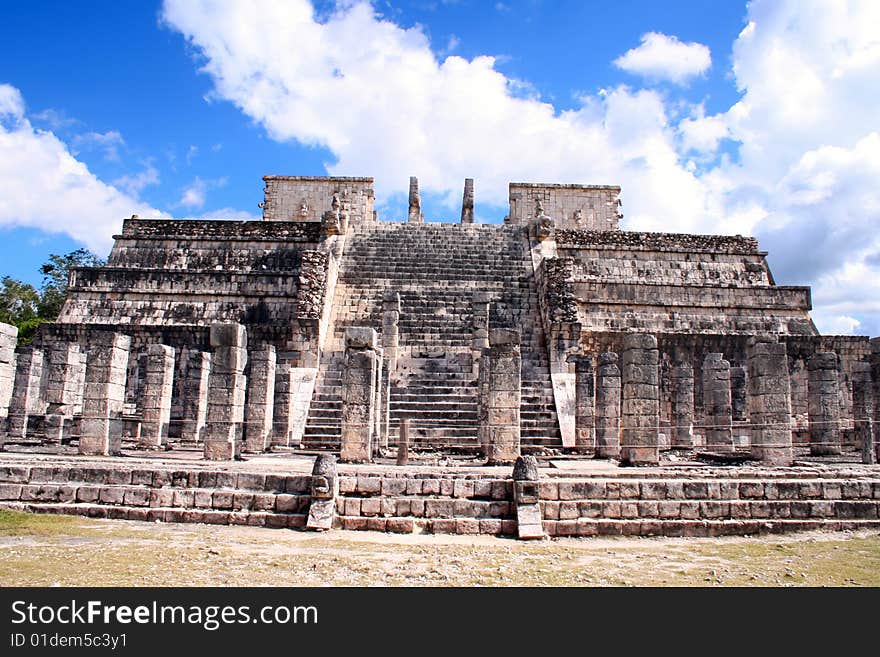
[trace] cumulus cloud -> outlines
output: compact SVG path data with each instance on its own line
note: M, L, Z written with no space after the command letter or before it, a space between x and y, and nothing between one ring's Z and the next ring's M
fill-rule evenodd
M8 84L0 84L0 181L0 227L28 226L52 233L63 233L84 244L98 254L106 253L112 243L112 235L120 229L121 219L134 213L144 216L165 216L160 212L136 198L102 181L89 171L87 166L72 155L68 147L51 132L35 129L26 116L24 100L19 90Z
M707 46L695 42L683 43L677 37L654 32L650 32L641 37L641 44L637 47L629 50L614 61L615 66L629 73L641 76L651 80L662 80L681 85L685 84L691 79L708 71L711 65L711 53Z
M419 175L423 190L458 203L463 177L476 177L480 202L505 206L509 180L555 181L622 184L627 228L759 235L781 284L813 284L817 320L823 330L862 330L879 324L880 310L863 299L879 300L877 258L876 136L880 111L880 49L873 26L880 24L880 2L810 3L797 0L756 0L748 5L747 26L733 44L732 75L742 97L728 110L706 117L699 105L677 118L684 101L670 92L616 86L582 98L576 108L560 111L496 69L494 57L437 57L421 27L405 29L383 18L365 2L346 3L321 18L305 0L262 1L257 8L212 0L166 0L164 22L183 34L199 53L203 70L213 79L215 96L232 102L276 139L327 148L333 155L326 168L334 175L375 175L379 202L405 192L408 175ZM711 67L709 48L653 32L616 62L626 71L682 84ZM716 154L724 140L733 156Z
M109 161L116 162L120 162L119 147L124 145L125 142L120 132L114 130L103 133L91 131L86 133L78 134L73 137L72 144L74 148L73 154L78 155L77 151L90 150L97 150L102 151L105 159Z
M205 203L207 187L206 183L197 176L192 183L183 191L179 204L185 207L196 209L203 207Z
M112 181L112 185L122 190L133 196L137 196L142 190L148 186L159 184L160 179L158 170L151 164L147 164L143 170L135 174L122 176Z

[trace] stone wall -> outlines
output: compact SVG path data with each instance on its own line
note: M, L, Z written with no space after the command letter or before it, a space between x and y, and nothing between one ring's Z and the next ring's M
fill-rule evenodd
M783 469L770 471L751 468L738 473L712 468L698 474L673 476L667 471L617 476L542 478L536 485L544 533L553 536L632 535L703 536L772 533L795 530L875 528L880 524L880 479L862 470ZM0 463L0 503L35 512L76 514L130 520L243 525L303 529L310 504L311 475L224 471L197 467L128 466L91 463L35 465ZM339 470L335 526L351 530L516 535L512 479L497 474L361 471Z
M544 214L554 220L556 226L562 228L596 230L617 230L620 217L619 204L620 187L611 186L528 183L510 183L509 188L510 209L509 214L509 224L526 224L536 216L536 208L539 200L543 208Z
M348 215L349 220L357 223L373 220L374 191L372 177L329 177L283 176L264 176L265 186L262 207L264 221L299 222L320 222L325 212L331 209L333 195L338 194L342 207L342 212Z

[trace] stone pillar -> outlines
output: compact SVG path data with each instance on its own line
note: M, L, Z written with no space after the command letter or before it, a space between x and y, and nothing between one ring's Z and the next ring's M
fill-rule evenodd
M732 410L732 418L734 422L742 422L748 419L747 398L748 400L746 368L739 366L730 366L730 373L731 400Z
M399 425L399 433L396 465L401 466L408 465L409 453L409 420L406 418L401 418Z
M330 454L319 454L314 463L310 481L310 494L311 498L306 528L318 531L331 530L336 511L336 499L339 491L336 461L335 455Z
M517 518L517 531L519 539L539 539L544 538L539 492L539 474L537 462L534 456L519 456L514 464L513 475L513 495Z
M265 345L250 353L250 365L245 413L244 452L261 453L268 449L273 426L273 418L275 398L276 362L276 348L271 345Z
M672 424L670 444L672 449L693 449L694 443L693 423L694 419L694 371L690 363L681 362L673 367L671 373L672 391L671 420Z
M0 322L0 418L7 418L10 404L12 398L16 366L16 357L15 350L18 334L17 327Z
M125 401L125 389L131 340L130 336L106 331L96 331L90 334L88 360L83 398L83 410L78 453L86 455L111 455L120 453L123 427L122 414Z
M48 353L46 392L47 411L44 423L46 442L60 444L66 435L66 431L73 415L77 396L77 377L81 362L80 346L75 343L58 343L53 346Z
M785 343L775 341L773 336L750 337L747 346L747 376L749 396L748 400L752 456L770 466L787 466L793 463L791 420L791 398L786 347Z
M188 362L183 388L183 399L182 410L183 424L180 438L185 441L198 442L202 441L207 415L209 378L212 366L212 354L205 352L196 351L187 354Z
M168 431L170 422L175 351L172 347L160 344L152 344L148 346L142 406L143 410L139 447L157 449L168 441Z
M75 356L75 360L72 373L73 403L72 414L77 415L82 414L83 410L84 396L84 391L86 378L87 360L88 356L85 352L81 351Z
M514 330L500 329L492 329L489 334L490 347L489 352L487 409L488 439L487 452L488 464L509 464L514 462L520 454L521 359L520 346L520 333Z
M478 366L477 387L477 409L478 431L478 439L481 456L488 457L489 451L489 413L488 409L489 389L489 367L490 359L488 347L481 352L481 356L477 362ZM488 335L486 340L488 344Z
M585 455L594 456L596 452L595 407L595 396L596 392L595 379L591 356L574 354L568 356L568 362L574 362L575 368L575 453Z
M622 350L622 398L621 462L632 465L656 465L659 461L659 354L656 337L649 334L628 334L623 337Z
M871 391L873 402L874 400L872 416L875 437L876 451L879 461L880 459L880 436L877 435L880 425L880 337L870 339L871 353L869 357L869 363L871 379Z
M401 305L399 292L388 291L383 294L382 309L382 348L389 365L388 370L394 372L397 368L399 341L399 324Z
M702 376L703 388L703 413L705 429L705 447L709 450L715 452L734 452L732 429L732 406L730 376L730 363L724 359L722 353L708 353L704 359Z
M423 216L421 212L419 185L418 178L414 176L411 176L409 182L409 204L408 221L421 223L423 220Z
M204 455L205 460L233 460L239 456L242 442L246 388L246 379L244 372L247 361L247 336L245 326L235 323L216 323L211 325L210 334L210 343L213 349L212 367L209 380L207 421L205 430Z
M873 415L874 398L872 392L871 371L869 363L861 362L853 362L851 366L854 431L856 438L857 447L861 450L863 463L872 464L877 463L877 455L875 445Z
M596 416L595 420L596 430L596 456L600 458L618 458L620 454L620 416L621 374L618 365L618 355L612 351L599 354L596 381Z
M385 367L383 354L383 350L377 344L376 351L377 364L374 373L374 393L375 405L372 446L373 450L373 456L379 456L383 447L387 447L387 444L383 444L382 423L385 413L382 391L383 385L383 371Z
M462 205L461 218L461 224L474 224L474 193L473 178L465 178L463 197Z
M474 293L472 301L473 310L472 345L472 350L476 352L480 353L489 347L488 333L489 329L490 297L489 293L481 291Z
M381 360L381 368L379 372L380 390L379 392L381 404L380 431L379 435L380 451L388 449L390 440L390 405L391 383L391 366L387 358L383 356Z
M351 327L346 329L345 338L346 343L345 360L342 383L343 387L341 440L341 451L340 460L344 462L370 462L372 458L376 409L376 371L379 366L379 359L376 352L377 342L376 330L370 328Z
M290 447L293 430L293 424L295 409L295 402L296 384L294 378L294 368L288 363L278 363L275 372L273 422L273 428L270 440L271 445Z
M837 353L832 352L817 352L807 362L808 378L808 415L810 438L810 454L815 455L841 455L840 407Z
M27 434L28 418L32 415L40 414L40 392L43 369L43 351L32 347L24 347L17 356L17 363L12 396L10 403L8 419L8 435L15 438L24 438Z

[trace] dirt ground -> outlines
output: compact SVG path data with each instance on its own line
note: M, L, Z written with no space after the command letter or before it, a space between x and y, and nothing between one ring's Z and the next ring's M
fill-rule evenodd
M336 531L321 534L249 527L151 523L37 515L0 510L0 586L195 586L645 586L880 586L880 532L812 533L757 538L735 537L709 539L621 538L564 539L526 542L490 537L391 534Z

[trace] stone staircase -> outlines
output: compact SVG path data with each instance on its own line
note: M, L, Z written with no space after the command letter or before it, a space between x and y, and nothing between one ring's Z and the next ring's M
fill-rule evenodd
M524 229L516 226L396 223L381 222L356 226L347 241L334 298L331 323L303 442L310 448L338 449L341 419L341 381L346 327L369 326L381 331L382 296L387 290L400 293L399 368L391 380L391 444L395 444L400 418L409 418L411 440L416 446L472 451L478 447L476 370L471 349L473 322L473 299L475 292L487 292L491 295L490 327L513 327L522 331L523 382L522 399L522 438L524 447L561 447L561 441L550 382L547 348L539 313L537 294Z

